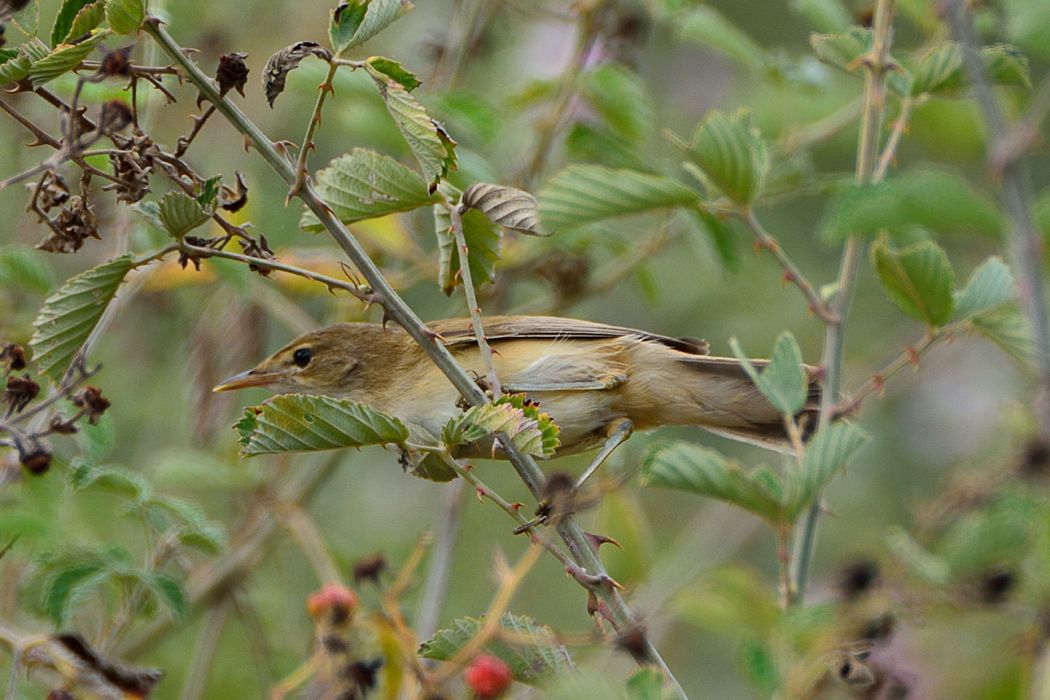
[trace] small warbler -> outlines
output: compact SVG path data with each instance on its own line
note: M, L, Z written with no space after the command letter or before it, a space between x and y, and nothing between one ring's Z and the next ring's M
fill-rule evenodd
M766 400L736 359L709 356L707 342L690 338L674 338L633 329L558 317L524 316L494 316L483 320L496 375L507 392L528 394L561 427L559 455L584 451L604 444L601 460L634 431L666 425L694 425L727 437L782 451L789 449L783 416ZM251 369L229 378L214 388L215 392L262 386L279 393L319 394L350 399L395 416L411 427L439 436L444 425L462 410L458 392L409 335L398 327L367 323L335 324L300 336ZM427 326L465 369L482 378L486 371L469 318L434 321ZM807 368L810 387L803 428L813 428L819 391L814 368ZM491 441L460 454L490 455Z

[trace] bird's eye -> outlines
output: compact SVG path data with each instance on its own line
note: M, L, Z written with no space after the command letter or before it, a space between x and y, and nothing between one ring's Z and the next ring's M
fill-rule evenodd
M298 348L293 355L293 362L299 367L304 368L310 363L313 354L311 348Z

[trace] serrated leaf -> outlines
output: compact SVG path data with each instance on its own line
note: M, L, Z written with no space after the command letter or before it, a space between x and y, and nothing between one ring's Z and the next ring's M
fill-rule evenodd
M696 205L699 201L698 193L674 179L631 170L613 169L590 165L573 165L562 171L549 181L539 196L540 219L546 230L554 232L575 228L624 215L641 213L669 207Z
M810 39L810 44L819 60L851 73L860 72L861 67L859 60L864 54L870 51L872 44L872 33L870 29L854 26L844 33L826 34L811 34Z
M992 310L1016 298L1016 289L1013 277L1008 266L997 255L989 258L973 272L965 288L955 294L955 319L967 319L979 314Z
M793 416L799 412L805 404L808 392L808 378L802 362L801 351L793 335L788 331L784 331L776 340L770 360L763 370L759 372L744 352L736 338L730 340L732 351L742 365L748 375L770 403L782 413Z
M53 49L49 54L31 64L28 71L28 76L34 87L38 87L62 75L76 67L93 52L95 48L111 33L108 29L97 29L92 32L91 36L74 45L60 44Z
M99 560L94 560L70 566L57 572L51 577L44 595L44 608L47 615L56 626L61 626L64 622L72 600L79 588L93 587L103 582L108 576L105 563Z
M7 52L8 59L0 63L0 86L20 81L28 76L31 65L49 54L50 48L34 36L17 48L17 55L12 56Z
M584 73L581 77L581 93L620 139L635 142L642 140L651 130L654 122L652 101L644 81L635 73L616 63L605 63Z
M107 20L111 29L120 34L128 35L137 32L145 18L145 0L107 0L106 9Z
M54 287L54 277L52 271L44 261L42 253L27 247L15 245L0 247L0 286L38 294L46 294Z
M429 193L426 185L415 172L389 157L367 149L355 148L349 153L338 157L316 175L318 192L342 222L347 224L366 219L414 209L434 203L440 198ZM306 212L299 225L306 231L321 231L323 227L311 213Z
M676 32L680 40L693 42L718 51L752 70L761 70L767 61L767 53L753 38L730 21L712 6L704 5L691 9L675 20Z
M461 215L464 237L468 250L468 261L473 282L476 288L495 280L495 266L501 255L502 231L479 211L471 209ZM459 283L460 260L459 253L451 226L450 212L443 204L436 204L433 209L439 254L438 283L445 295L451 295ZM440 189L453 203L458 201L459 193L447 183L443 183Z
M843 422L838 422L821 428L806 444L804 455L799 467L787 475L786 488L788 496L788 512L792 518L796 517L812 503L861 446L867 441L868 435L855 425Z
M125 276L132 268L132 256L122 256L70 278L53 294L47 298L34 323L35 331L30 341L36 370L58 384L78 349L89 335L117 291Z
M954 310L954 271L943 248L931 241L923 241L899 250L892 248L885 237L881 237L871 246L871 258L875 273L887 294L901 310L915 318L932 326L940 326L951 320Z
M1031 368L1034 364L1035 355L1033 334L1029 322L1013 305L979 314L971 318L971 324L976 331L999 347L1024 367Z
M315 56L325 61L330 61L332 57L330 52L314 41L301 41L284 48L271 55L264 68L262 81L268 104L272 109L275 99L284 91L287 75L298 66L303 59L311 55Z
M202 509L195 504L181 499L163 496L150 499L150 506L163 511L168 516L174 519L179 541L186 545L216 554L225 547L227 540L226 532L222 526L208 520Z
M398 62L392 59L380 56L372 56L367 59L367 64L374 71L382 74L399 84L407 91L411 92L422 83L415 74L405 68Z
M912 72L913 80L910 93L914 96L925 94L950 95L966 87L968 83L968 78L963 68L963 50L960 44L950 41L939 44L923 53ZM977 53L992 84L1030 86L1028 60L1020 50L1008 44L998 44L981 48Z
M365 68L373 79L390 114L419 164L425 181L430 191L434 189L438 181L446 177L451 169L455 168L455 142L451 140L437 122L432 119L423 107L398 80L391 77L369 62Z
M751 126L750 114L742 109L731 116L714 109L706 115L695 130L688 152L689 157L702 171L708 180L724 194L737 204L748 205L759 195L769 168L768 148L756 129Z
M194 199L203 210L210 211L214 210L221 187L222 177L220 174L206 179L200 187L200 191Z
M202 208L200 203L194 198L180 191L172 191L165 194L159 202L158 217L164 228L171 236L177 239L181 238L194 229L208 222L210 218L210 214Z
M547 235L540 227L537 202L535 197L529 193L512 187L479 182L468 187L463 193L459 201L462 206L479 211L494 223L511 230L531 235Z
M246 409L244 418L235 426L241 436L242 456L273 453L327 450L381 444L400 444L408 438L408 430L400 420L358 403L326 396L311 396L299 394L288 394L273 397L259 406Z
M738 239L729 221L700 208L690 209L690 211L709 239L721 263L726 269L734 272L740 269L741 261Z
M528 404L525 395L503 396L492 403L471 408L461 415L451 419L443 428L442 439L446 446L467 445L497 434L506 434L519 451L541 458L551 457L560 443L558 435L559 430L548 414L540 412L534 404Z
M163 603L176 619L183 619L188 615L189 605L185 591L181 583L172 576L161 573L151 573L142 578L159 601Z
M333 50L337 54L342 55L349 49L365 42L413 8L413 4L407 0L352 0L341 3L333 10L329 27L329 35Z
M52 29L50 40L51 45L56 47L68 41L71 28L78 13L86 6L92 3L92 0L63 0L55 18Z
M545 678L572 672L574 667L571 657L550 628L526 616L520 616L507 612L501 617L500 626L504 633L486 644L484 649L507 664L514 679L527 684L533 684ZM454 620L450 626L437 632L431 639L420 644L419 654L425 658L443 661L451 659L457 652L476 637L485 621L480 618L465 617Z
M62 43L71 43L77 39L86 35L98 26L105 16L106 8L106 0L97 0L82 7L76 14L65 38Z
M146 501L151 492L151 487L148 481L140 475L122 467L114 466L100 466L81 461L76 463L70 471L70 482L74 489L78 491L88 488L97 488L117 494L136 502Z
M734 504L749 511L773 524L786 524L789 519L780 483L769 470L757 469L748 474L738 462L728 460L716 451L689 443L679 442L651 450L643 464L640 481L643 486L656 486L682 490Z

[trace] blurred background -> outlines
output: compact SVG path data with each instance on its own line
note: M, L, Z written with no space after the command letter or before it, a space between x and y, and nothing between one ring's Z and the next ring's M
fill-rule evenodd
M819 239L829 199L853 174L857 139L856 118L807 141L807 125L831 124L859 98L863 81L816 59L808 44L811 32L835 30L844 8L849 22L865 23L868 3L613 1L585 69L614 64L629 77L604 94L600 80L571 99L545 162L530 175L536 141L579 38L572 4L523 0L426 0L357 53L394 57L424 80L416 95L459 143L459 171L450 179L461 188L477 180L529 186L534 192L569 162L592 162L688 178L667 131L686 139L707 110L750 107L754 123L775 149L774 191L757 209L767 228L818 286L836 278L840 250ZM60 467L81 453L140 472L156 490L198 504L210 519L234 530L274 474L336 463L307 506L341 567L380 552L396 569L438 517L449 485L418 480L402 472L395 453L376 448L329 454L240 459L233 424L264 392L212 395L211 385L252 365L302 331L340 320L379 319L380 310L280 273L265 278L220 259L182 269L172 260L138 274L118 296L118 312L91 358L104 368L93 380L114 403L100 424L55 445L59 464L49 475L4 484L0 501L43 522L0 563L0 616L30 629L47 629L37 589L25 583L42 556L69 547L122 546L139 558L146 549L142 528L117 496L66 487ZM807 362L819 363L824 329L769 255L753 252L750 233L740 227L720 248L696 218L673 212L636 217L540 239L506 234L496 282L481 293L484 312L553 313L709 340L714 354L730 354L728 340L736 336L752 356L765 356L783 329L795 333ZM814 561L811 601L840 597L843 570L891 570L902 555L890 545L901 530L916 533L936 503L1012 463L1025 441L1029 380L1011 357L980 337L961 337L930 352L917 372L903 371L865 404L858 420L873 438L829 491ZM633 477L581 516L585 529L617 538L624 550L603 547L602 556L692 698L768 698L774 655L763 640L761 611L776 607L776 555L773 535L749 514L683 493L642 488ZM1039 582L1023 576L1023 554L1010 559L1021 592L999 607L972 601L938 607L927 595L885 594L898 626L889 650L922 697L1013 698L1025 681L1024 650ZM150 7L209 74L223 52L246 51L251 72L242 107L273 140L300 141L325 67L313 58L289 75L287 90L270 109L258 83L269 55L300 39L325 42L330 2L151 2ZM309 655L313 632L303 601L319 584L302 551L280 533L252 574L241 582L236 620L225 627L205 697L257 697ZM126 250L145 252L163 244L163 235L105 195L95 200L103 234L74 256L32 250L47 231L25 208L26 191L13 187L0 191L0 339L26 343L43 298L65 278ZM339 276L342 254L328 238L299 230L300 203L285 204L286 186L220 117L210 120L187 156L201 174L244 175L250 199L233 220L264 234L281 260ZM351 226L419 316L427 320L466 314L461 291L447 299L439 290L433 219L427 209ZM898 170L929 163L953 169L993 198L985 173L983 125L972 100L937 98L917 105L897 155ZM441 624L484 611L496 587L491 572L496 551L516 560L528 544L493 505L467 497ZM310 162L314 169L362 145L411 163L411 156L367 76L346 71L339 75ZM864 263L847 329L845 387L855 388L921 336L923 328L897 311ZM533 570L512 608L569 634L590 630L584 593L549 556ZM1014 15L1039 2L977 3L983 40L1022 43L1038 86L1050 57L1050 24L1038 35ZM665 430L635 436L611 460L607 475L633 473L652 444L683 438L716 447L746 464L778 463L779 457L693 430ZM193 615L134 658L167 670L156 697L177 698L202 621ZM178 105L149 90L145 117L156 140L170 145L189 128L194 89L169 82ZM942 32L933 0L899 3L894 51L909 52ZM958 286L989 255L1006 254L1002 237L948 232L938 237L956 268ZM29 168L45 156L9 118L0 131L0 176ZM614 680L632 673L631 657L606 648L573 649L582 668ZM506 463L479 462L479 475L509 500L529 502L528 494ZM30 93L2 97L45 127L57 129L54 113ZM1040 139L1030 160L1038 193L1050 185L1050 160ZM87 636L106 624L88 597L72 618ZM713 10L734 30L714 39L688 17ZM1009 86L998 93L1012 115L1023 112L1032 91ZM111 81L84 88L88 104L127 94ZM166 64L143 34L134 52L136 63ZM590 457L563 458L544 467L577 471ZM50 88L68 99L76 81L67 75ZM419 587L405 597L407 619L413 620ZM58 3L39 3L45 29ZM376 606L374 589L360 588L363 607ZM1045 509L1028 512L1034 523L1050 524Z

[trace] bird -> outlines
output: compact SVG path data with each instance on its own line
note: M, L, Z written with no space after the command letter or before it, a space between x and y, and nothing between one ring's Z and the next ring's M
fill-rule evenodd
M580 482L634 432L665 426L696 426L719 435L785 453L791 450L783 415L763 396L738 359L708 355L708 342L690 337L672 337L604 323L550 316L511 315L486 317L482 322L495 373L507 393L524 393L560 427L557 457L602 448ZM437 437L448 421L463 412L460 394L403 328L374 323L356 322L333 325L302 334L247 371L234 375L213 388L217 392L262 386L276 393L316 394L353 400L400 419L412 429ZM427 329L444 345L463 368L480 378L486 375L485 362L469 317L428 322ZM808 401L797 417L804 433L814 426L820 392L817 369L806 366L809 386ZM492 457L492 441L460 451L463 456ZM753 360L756 369L764 367L767 361Z

